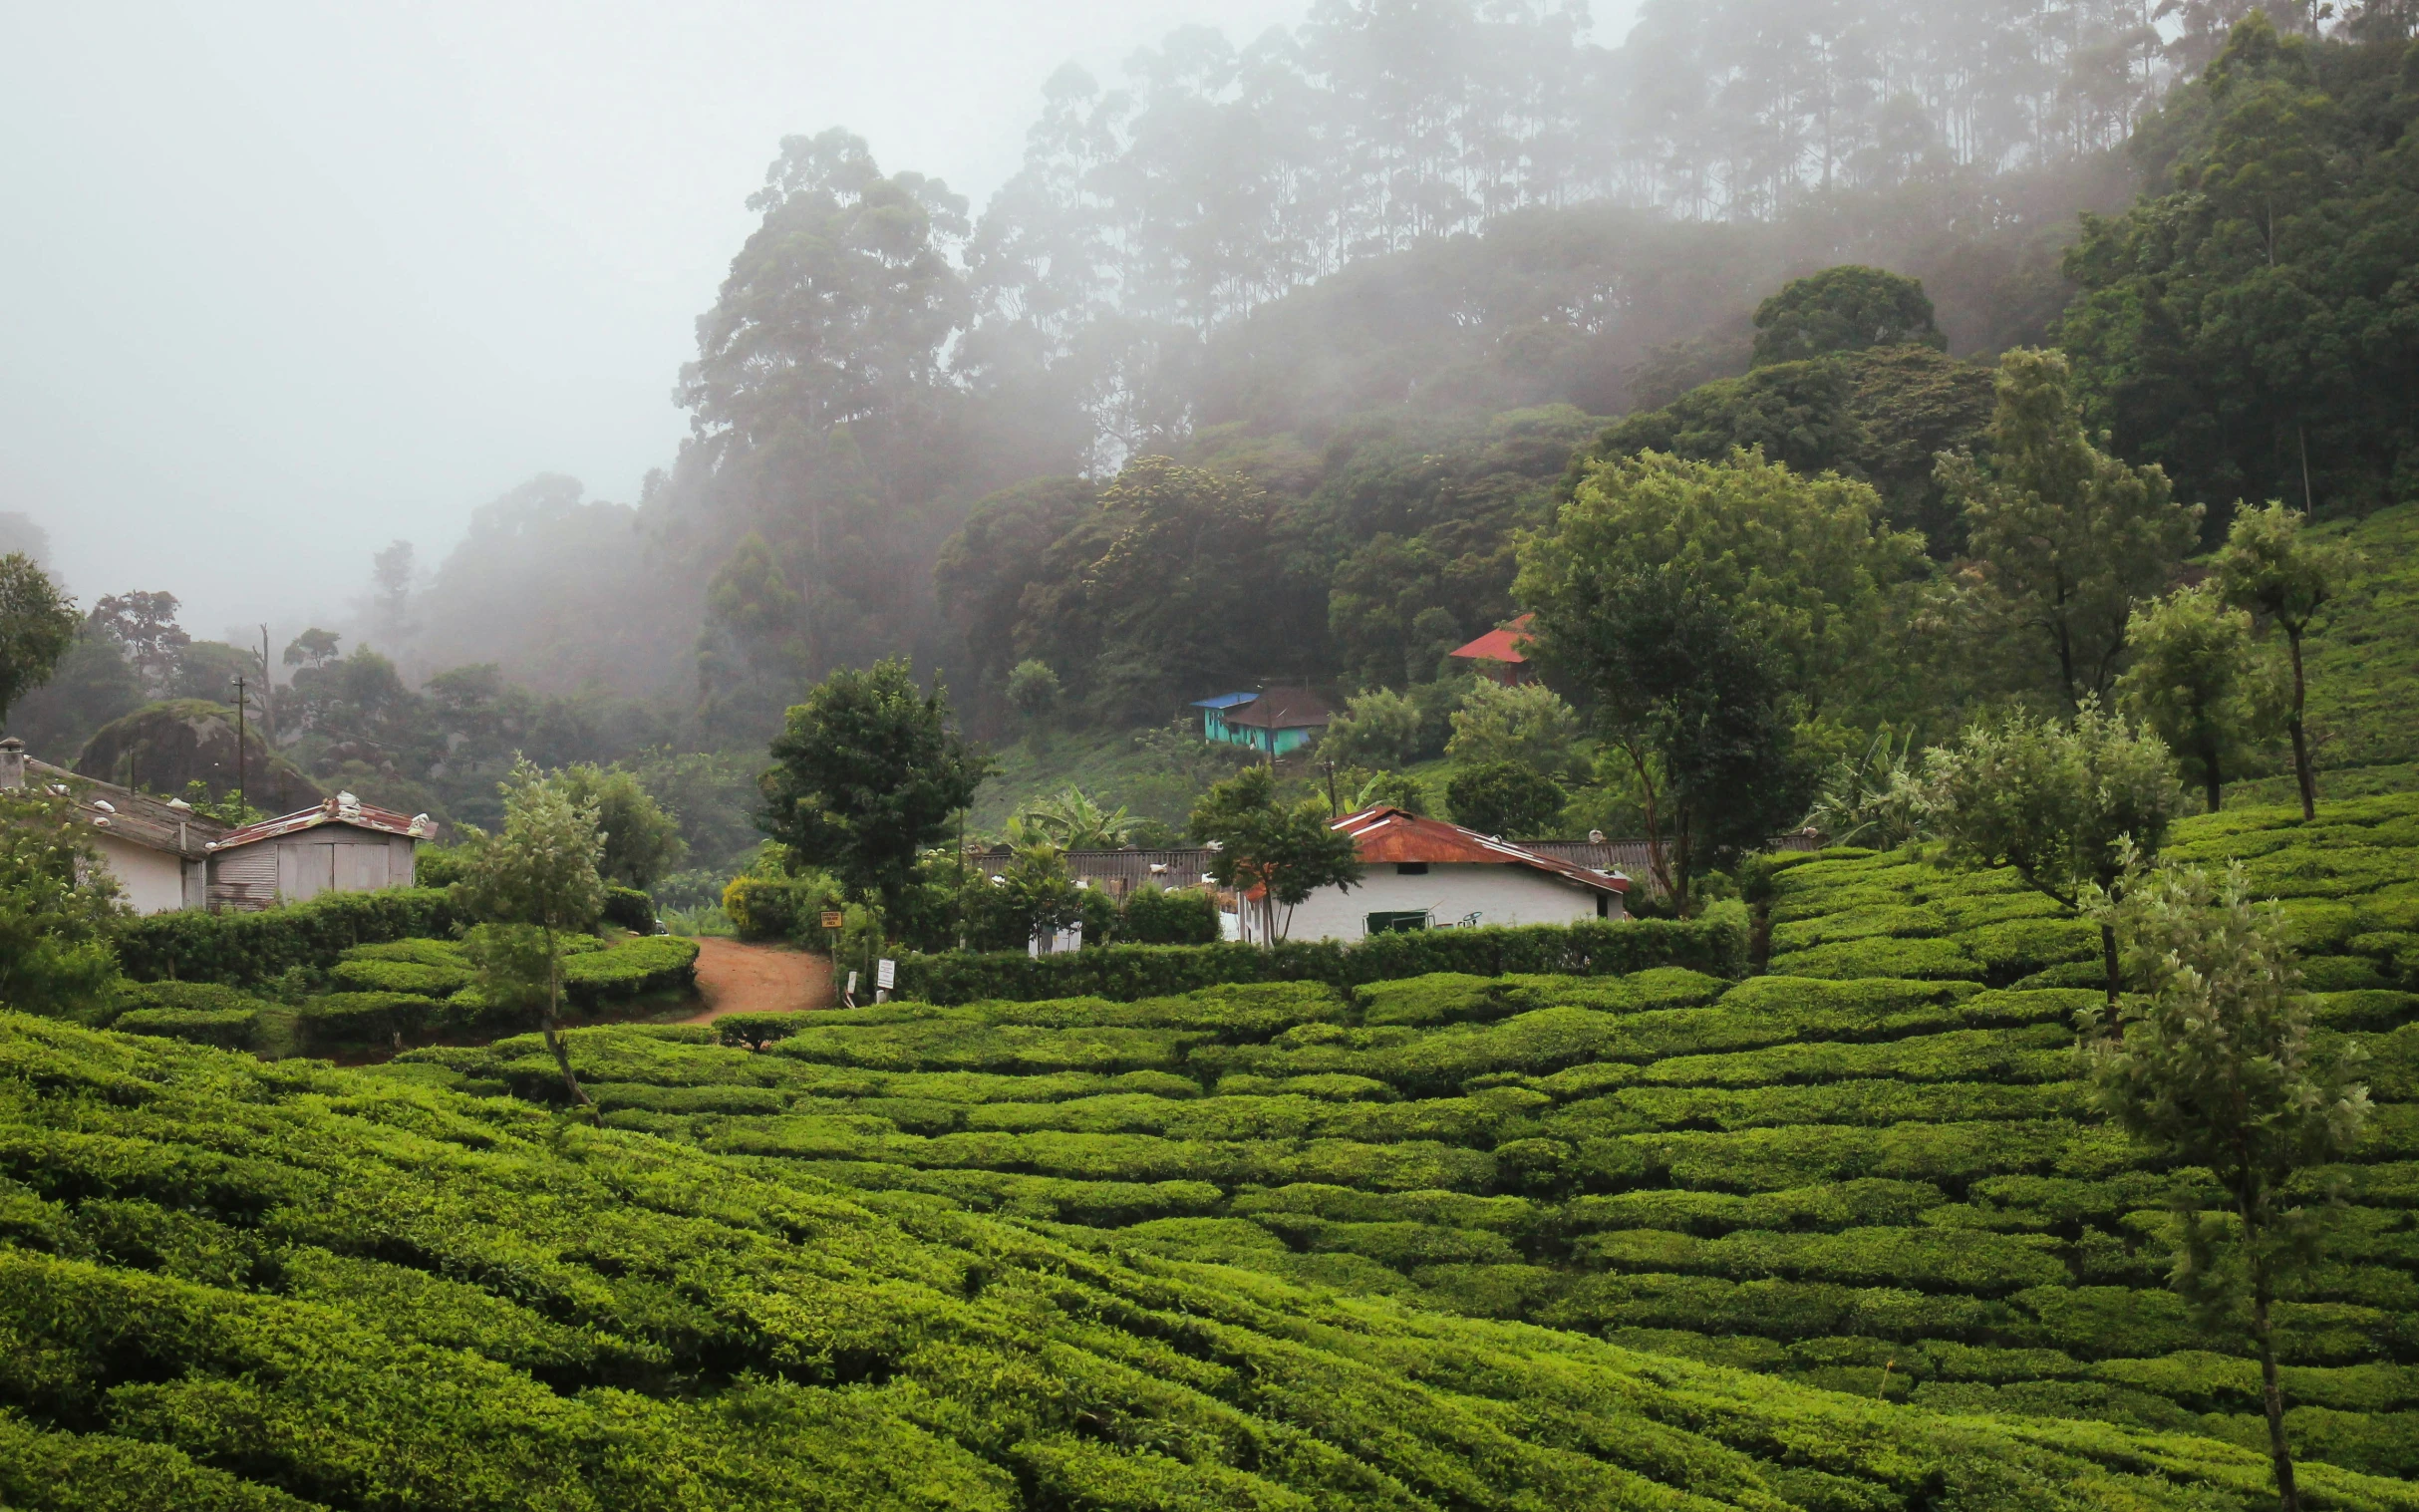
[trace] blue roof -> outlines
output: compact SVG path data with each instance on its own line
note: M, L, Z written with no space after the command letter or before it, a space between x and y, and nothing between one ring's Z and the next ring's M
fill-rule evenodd
M1256 701L1261 695L1257 692L1236 692L1217 696L1212 698L1194 702L1190 707L1221 710L1235 707Z

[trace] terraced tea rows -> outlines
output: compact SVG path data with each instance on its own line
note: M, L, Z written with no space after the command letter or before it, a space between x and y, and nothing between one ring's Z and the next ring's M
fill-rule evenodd
M799 1159L716 1156L495 1098L466 1097L385 1075L0 1017L0 1504L30 1512L403 1512L545 1507L569 1512L762 1509L1163 1512L1167 1509L1676 1512L1954 1508L1968 1512L2203 1512L2259 1505L2268 1469L2255 1451L2101 1425L1945 1416L1530 1329L1292 1288L1264 1275L1157 1259L1175 1236L1011 1224L906 1193L849 1193ZM2369 1512L2419 1512L2419 1495L2398 1482L2313 1465L2313 1504ZM1429 1216L1482 1233L1488 1198L1424 1197ZM651 1047L636 1033L596 1032L589 1048Z
M1783 870L1772 912L1772 974L1735 984L1669 968L1616 979L1426 977L1339 994L1306 985L1235 987L1152 1001L885 1007L739 1027L761 1051L690 1031L587 1031L574 1056L612 1125L672 1137L752 1166L1022 1219L1059 1241L1115 1256L1205 1261L1474 1317L1518 1319L1855 1393L1928 1405L2188 1431L2259 1445L2255 1370L2230 1340L2203 1338L2164 1285L2168 1194L2194 1173L2149 1169L2088 1114L2072 1057L2071 1015L2096 999L2097 936L2003 874L1954 874L1904 855L1833 852ZM2308 1454L2381 1474L2419 1474L2419 999L2400 989L2419 957L2419 800L2393 798L2330 806L2314 826L2276 809L2188 821L2173 852L2200 861L2242 857L2257 885L2280 897L2302 941L2325 1032L2363 1044L2378 1112L2357 1164L2335 1173L2349 1198L2323 1268L2279 1312L2293 1431ZM474 1051L422 1051L395 1071L479 1091L551 1096L552 1068L525 1041Z

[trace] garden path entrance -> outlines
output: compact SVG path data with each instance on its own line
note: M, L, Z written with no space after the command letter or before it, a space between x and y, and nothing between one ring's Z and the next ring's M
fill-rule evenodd
M700 937L696 976L705 1011L680 1022L703 1025L728 1014L801 1011L830 1007L833 1003L831 964L827 956L716 937Z

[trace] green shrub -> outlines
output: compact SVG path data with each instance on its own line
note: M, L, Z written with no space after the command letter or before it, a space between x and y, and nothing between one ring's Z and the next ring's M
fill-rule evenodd
M695 990L695 964L701 947L693 940L667 936L646 936L568 957L563 966L563 990L567 1001L588 1012L608 1003L654 994L685 993Z
M827 948L832 935L819 924L822 911L841 909L842 900L832 883L819 876L784 878L749 874L734 878L723 891L723 908L741 939L759 942L789 941Z
M1131 893L1123 904L1116 931L1119 939L1141 945L1209 945L1219 941L1221 925L1214 897L1198 888L1171 892L1147 884ZM1088 942L1093 936L1087 926L1085 938Z
M435 965L406 960L384 959L360 959L350 953L329 972L332 980L343 991L405 993L436 999L448 997L470 985L475 974L466 964Z
M793 1035L810 1022L809 1017L801 1012L766 1012L723 1015L712 1022L711 1028L718 1042L725 1046L760 1050L769 1044Z
M117 943L124 974L139 981L170 979L247 986L262 984L294 968L327 971L350 948L364 943L449 934L458 922L448 893L432 887L331 894L299 904L251 912L176 911L132 919L118 932Z
M1837 979L1880 978L1980 980L1984 974L1983 965L1953 940L1873 937L1820 945L1773 956L1767 967L1773 975Z
M440 1022L445 1010L425 996L391 992L342 992L309 999L302 1005L298 1020L298 1031L305 1054L327 1056L392 1047L399 1037L409 1039Z
M657 921L653 899L645 892L621 886L608 886L603 916L606 922L641 935L654 934Z
M270 1006L265 999L216 983L161 981L121 984L119 995L121 1009L137 1010L153 1009L213 1013L254 1012Z
M111 1027L121 1033L167 1038L230 1050L246 1050L252 1047L259 1014L253 1009L142 1008L120 1014Z

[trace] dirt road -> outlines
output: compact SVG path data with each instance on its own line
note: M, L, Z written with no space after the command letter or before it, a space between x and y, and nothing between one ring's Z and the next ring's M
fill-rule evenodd
M834 1002L829 959L819 955L714 937L700 937L697 980L706 1011L681 1022L703 1025L727 1014L797 1011L829 1007Z

